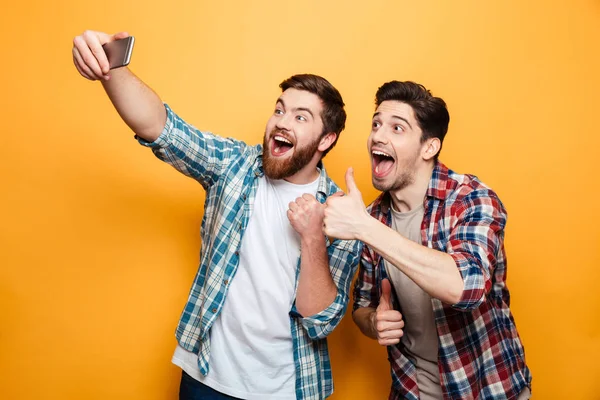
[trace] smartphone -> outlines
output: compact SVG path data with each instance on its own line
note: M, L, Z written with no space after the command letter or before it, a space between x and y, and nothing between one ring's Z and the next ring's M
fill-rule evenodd
M133 35L123 39L116 40L112 42L107 43L102 46L107 56L109 63L110 69L113 69L126 66L130 63L130 61L134 43L134 39Z

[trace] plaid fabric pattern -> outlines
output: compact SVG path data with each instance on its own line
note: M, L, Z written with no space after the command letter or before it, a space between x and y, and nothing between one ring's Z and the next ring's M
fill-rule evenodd
M506 282L506 260L503 241L507 214L497 195L474 176L457 174L438 162L435 167L424 202L425 214L421 227L423 245L447 253L453 257L464 281L464 290L458 303L450 305L433 298L432 303L439 340L438 362L444 399L471 399L488 400L515 399L523 389L531 384L531 373L525 363L524 349L509 308L510 300ZM386 277L382 257L365 244L363 249L358 277L354 289L354 309L365 307L377 308L380 296L381 280ZM403 347L401 343L387 348L391 365L392 387L389 399L419 400L415 365L403 354ZM367 208L371 215L391 227L390 199L388 193L383 193ZM393 291L395 308L402 310Z
M209 371L210 341L209 330L221 311L229 286L238 266L241 241L252 211L259 177L263 176L261 145L251 146L238 140L220 137L208 132L201 132L181 119L165 104L167 120L164 130L158 139L150 144L138 137L140 144L151 148L155 155L179 171L201 183L206 191L205 209L201 229L202 244L200 265L176 330L176 338L184 349L198 354L199 369L205 376ZM293 343L296 374L296 398L300 400L324 399L333 393L333 382L326 338L340 322L348 304L351 281L359 262L361 245L358 241L327 241L331 275L338 289L338 294L330 306L316 315L303 316L298 313L294 304L289 314ZM316 197L322 204L328 196L340 190L328 176L322 165ZM298 283L300 260L298 260L296 275L296 288Z

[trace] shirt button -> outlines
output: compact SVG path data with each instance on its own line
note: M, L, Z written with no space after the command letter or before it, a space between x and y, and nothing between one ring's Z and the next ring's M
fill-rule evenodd
M242 197L243 200L246 200L246 196L245 193Z
M218 309L214 308L211 310L213 314L217 312L217 310Z
M229 281L226 279L224 281L225 286L226 285L227 285Z
M239 256L239 251L236 251L235 254L237 256Z

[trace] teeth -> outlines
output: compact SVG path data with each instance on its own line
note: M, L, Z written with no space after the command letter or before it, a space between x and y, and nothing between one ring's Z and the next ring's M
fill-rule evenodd
M286 143L292 145L292 143L288 140L280 136L275 136L274 139L275 140L277 141Z
M392 156L386 153L379 151L372 151L373 156L374 155L378 155L387 157L392 158Z

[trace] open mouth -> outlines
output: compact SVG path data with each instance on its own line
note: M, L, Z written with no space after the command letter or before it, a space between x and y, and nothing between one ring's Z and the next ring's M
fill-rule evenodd
M286 138L278 134L274 134L271 139L271 154L274 156L282 156L294 147L292 142Z
M372 150L372 163L373 175L378 178L382 178L389 174L393 167L396 160L390 155L382 151L378 150Z

